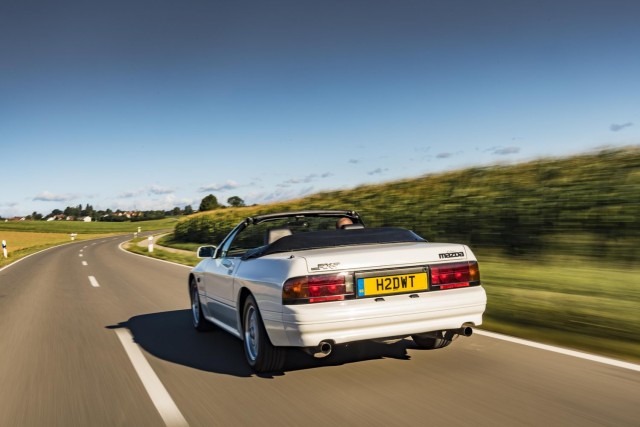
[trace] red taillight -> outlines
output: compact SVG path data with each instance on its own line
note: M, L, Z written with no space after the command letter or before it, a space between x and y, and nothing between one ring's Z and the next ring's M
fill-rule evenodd
M352 276L347 274L335 274L332 275L306 276L288 279L283 286L283 304L313 303L320 302L345 300L354 296Z
M431 283L432 290L440 290L457 288L480 285L480 276L477 262L471 261L469 262L458 262L432 266L430 267Z

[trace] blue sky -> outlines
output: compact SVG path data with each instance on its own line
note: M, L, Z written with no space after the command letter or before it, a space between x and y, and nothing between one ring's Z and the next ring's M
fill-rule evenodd
M316 0L248 1L216 0L58 1L0 0L0 216L11 217L89 203L99 209L168 209L189 204L196 208L203 197L212 192L222 203L235 194L250 204L295 198L327 189L346 188L472 166L520 162L545 156L565 156L608 146L639 145L640 137L640 2L611 0L551 1L485 0Z

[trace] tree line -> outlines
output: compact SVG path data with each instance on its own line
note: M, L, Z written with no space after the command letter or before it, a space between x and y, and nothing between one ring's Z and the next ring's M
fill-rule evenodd
M191 205L186 205L184 208L176 207L170 210L146 210L142 211L134 210L123 210L119 209L115 210L110 209L100 210L96 210L92 205L87 203L84 207L80 204L76 206L67 206L64 210L54 209L48 214L44 215L35 211L31 214L25 217L26 220L46 220L53 218L62 220L71 219L81 219L86 217L90 217L94 221L116 222L133 221L142 221L160 219L167 217L189 216L196 212ZM227 207L218 203L217 199L212 193L203 198L197 211L201 212L224 208ZM232 196L226 200L230 207L241 207L245 206L245 202L239 196Z

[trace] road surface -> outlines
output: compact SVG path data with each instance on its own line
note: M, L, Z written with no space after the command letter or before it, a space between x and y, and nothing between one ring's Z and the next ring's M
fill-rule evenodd
M546 351L476 334L458 340L445 349L431 351L415 349L409 339L390 344L369 343L338 350L330 359L316 360L297 350L289 351L287 368L279 374L255 376L245 364L240 341L224 332L196 333L191 326L186 280L188 268L127 253L118 248L127 237L113 237L90 242L76 242L42 252L0 271L0 426L364 426L636 426L640 426L640 372Z

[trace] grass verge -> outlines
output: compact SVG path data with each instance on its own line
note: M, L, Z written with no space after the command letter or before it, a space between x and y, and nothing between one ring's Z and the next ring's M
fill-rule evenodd
M163 249L157 245L154 245L154 250L150 253L147 246L141 246L137 244L143 241L146 241L146 238L135 238L123 245L124 249L134 253L154 258L177 263L189 266L195 266L200 261L195 254L195 251L191 254L174 253Z
M488 258L480 258L481 281L487 293L488 303L483 327L490 330L547 343L561 345L640 363L640 341L636 332L640 326L640 288L638 281L640 267L623 267L612 265L598 265L578 258L566 259L562 262Z

